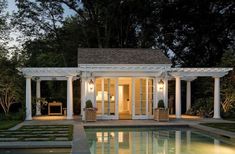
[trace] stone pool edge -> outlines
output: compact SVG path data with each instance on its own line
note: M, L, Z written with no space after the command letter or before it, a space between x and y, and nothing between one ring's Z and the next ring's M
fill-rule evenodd
M37 141L25 142L27 141L21 142L0 142L0 148L33 148L71 148L71 153L74 154L82 153L83 154L90 154L90 152L88 142L85 131L85 128L125 128L129 127L130 128L151 127L163 127L167 128L172 127L187 127L192 128L213 134L229 138L231 139L231 143L235 141L235 133L230 132L218 129L200 125L201 124L167 124L163 123L159 124L139 124L141 125L127 124L123 125L117 124L98 124L88 123L84 123L82 124L74 124L73 127L73 140L71 141Z

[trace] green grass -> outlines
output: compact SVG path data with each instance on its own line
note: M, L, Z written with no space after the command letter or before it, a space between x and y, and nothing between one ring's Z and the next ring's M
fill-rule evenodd
M226 120L235 121L235 117L231 118L226 118L223 120Z
M10 128L16 125L22 121L20 120L4 120L2 121L1 119L0 124L0 130L5 130Z
M233 132L235 132L235 123L201 123L201 125L204 125L209 127L216 128L228 131Z

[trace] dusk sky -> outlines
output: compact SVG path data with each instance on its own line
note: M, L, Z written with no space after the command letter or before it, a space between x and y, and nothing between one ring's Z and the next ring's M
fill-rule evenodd
M11 37L13 39L8 42L8 46L11 47L15 46L20 47L20 43L21 44L18 40L17 42L17 37L21 35L22 35L19 31L15 30L13 30L10 35ZM9 14L13 14L12 13L17 11L17 7L15 1L16 0L8 0L7 3L8 3L7 6L7 11ZM75 14L72 10L70 10L67 6L63 5L64 9L64 17L68 17Z

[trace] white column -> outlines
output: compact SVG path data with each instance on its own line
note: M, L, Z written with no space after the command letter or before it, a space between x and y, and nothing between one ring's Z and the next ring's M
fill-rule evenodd
M218 77L214 77L214 114L213 118L221 118L220 115L220 78Z
M155 95L156 93L155 98L156 101L155 108L159 107L158 106L158 102L160 99L160 93L162 92L159 91L158 84L159 80L156 76L155 81L155 86L156 88L155 87L156 91Z
M164 104L167 109L168 107L168 79L164 79Z
M188 111L191 107L191 81L187 81L186 94L186 111Z
M73 78L72 76L68 76L67 79L67 119L73 119L73 85L72 81L73 83Z
M175 104L176 118L181 118L181 78L178 76L175 77L176 81L176 90L175 88L176 93Z
M31 96L32 98L31 93L31 78L33 77L29 76L26 76L26 119L24 120L32 120L32 115L31 100Z
M81 78L81 112L80 113L82 117L82 120L84 120L84 113L83 109L85 106L84 107L85 97L85 78Z
M36 98L38 99L41 98L41 90L40 83L41 81L40 80L36 80ZM36 105L36 114L37 116L41 115L41 102L38 100L37 99Z

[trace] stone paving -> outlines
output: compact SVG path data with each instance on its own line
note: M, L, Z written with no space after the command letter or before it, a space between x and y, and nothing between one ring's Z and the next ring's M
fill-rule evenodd
M0 133L1 134L0 138L0 142L13 141L57 141L71 141L72 139L72 132L73 126L71 125L37 125L39 126L31 125L25 125L15 130L1 130Z

